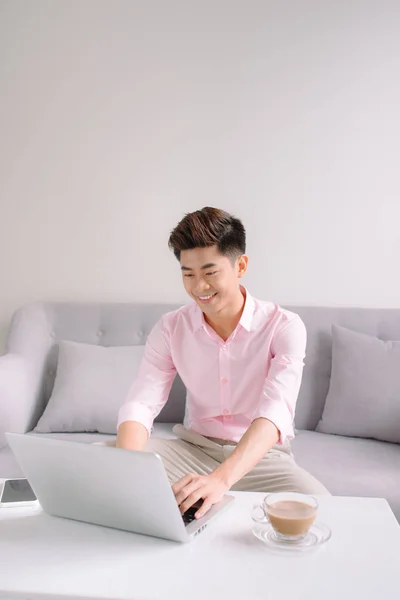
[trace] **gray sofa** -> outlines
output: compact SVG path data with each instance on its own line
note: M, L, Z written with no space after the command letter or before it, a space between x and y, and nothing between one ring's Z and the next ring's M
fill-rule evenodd
M292 443L293 452L298 463L313 474L335 495L383 497L388 500L396 516L400 521L400 445L368 439L355 438L319 433L315 430L322 414L330 380L331 362L331 325L335 324L387 340L400 340L400 310L342 308L286 307L302 316L308 332L308 340L306 364L295 416L296 436ZM62 339L107 346L143 345L149 331L159 317L176 306L161 304L110 304L39 303L28 305L18 310L11 321L6 354L0 357L0 477L14 477L23 475L4 439L4 431L30 432L35 426L44 409L52 391L57 366L58 342ZM158 417L155 426L155 435L172 436L172 424L183 421L185 401L185 391L182 383L177 376L167 404ZM46 434L50 436L87 442L112 439L113 435L82 433Z

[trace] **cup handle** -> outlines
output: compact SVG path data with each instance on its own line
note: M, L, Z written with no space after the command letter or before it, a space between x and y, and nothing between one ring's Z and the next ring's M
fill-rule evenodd
M252 511L251 516L253 520L254 521L260 524L265 524L269 523L269 519L266 515L261 505L254 505Z

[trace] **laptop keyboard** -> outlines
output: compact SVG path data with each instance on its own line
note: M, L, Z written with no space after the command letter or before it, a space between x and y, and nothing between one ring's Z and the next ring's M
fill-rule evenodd
M198 501L191 507L187 510L185 512L182 516L185 525L187 525L193 521L195 520L195 514L202 504L202 501Z
M186 512L182 514L182 518L185 525L187 525L193 521L195 520L195 516L194 516L198 508L196 507L190 507Z

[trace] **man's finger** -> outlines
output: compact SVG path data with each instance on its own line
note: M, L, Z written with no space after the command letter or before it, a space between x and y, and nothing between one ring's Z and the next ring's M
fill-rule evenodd
M212 506L212 504L210 501L206 500L204 500L200 508L195 514L195 518L198 519L205 515Z
M181 514L182 514L192 506L199 500L201 499L202 495L202 493L200 489L198 489L189 496L187 498L180 506L180 510Z
M179 480L172 485L172 489L175 495L181 491L184 487L192 481L193 475L194 474L189 473L184 476Z
M192 480L189 484L184 487L180 492L176 493L175 497L177 502L178 506L187 498L197 489L201 486L201 482L198 480Z

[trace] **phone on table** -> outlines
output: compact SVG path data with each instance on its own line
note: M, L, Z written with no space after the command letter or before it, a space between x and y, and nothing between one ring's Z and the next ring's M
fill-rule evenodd
M4 479L2 483L0 482L0 507L8 507L29 506L37 504L37 498L28 481L26 478L15 478L13 479Z

